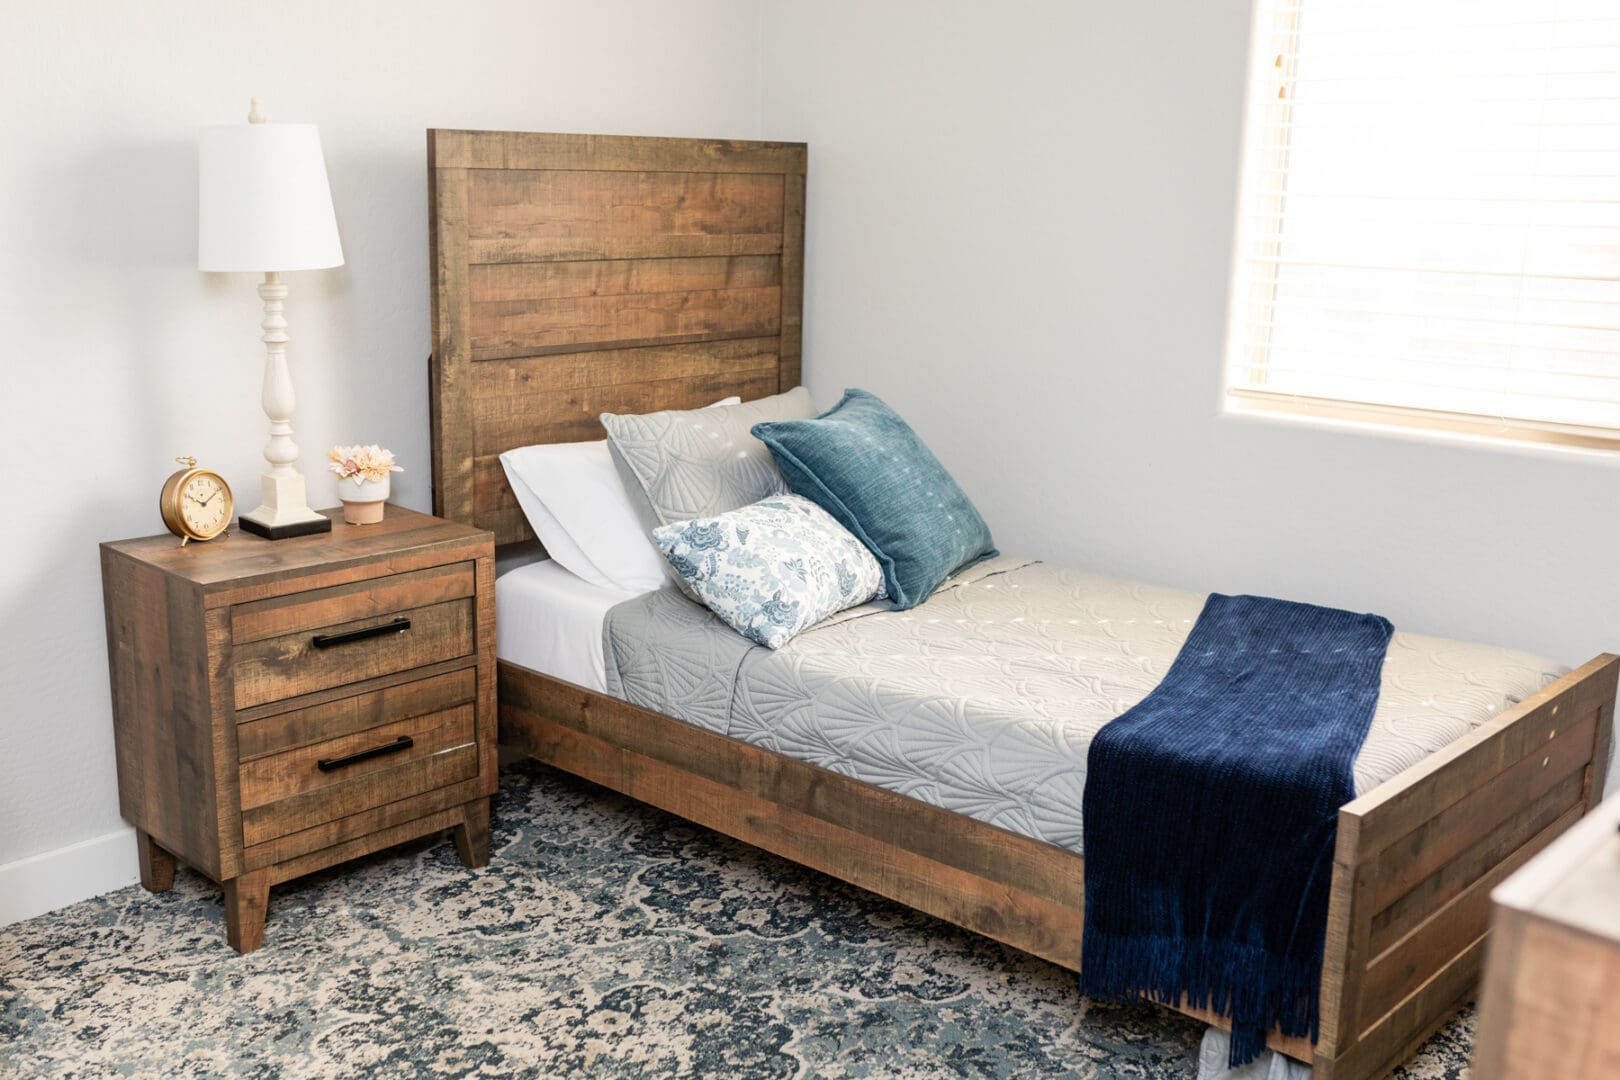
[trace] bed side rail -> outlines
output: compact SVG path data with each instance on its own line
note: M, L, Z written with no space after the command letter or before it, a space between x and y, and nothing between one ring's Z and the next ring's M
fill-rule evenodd
M1467 736L1347 804L1340 814L1321 994L1322 1028L1316 1059L1319 1080L1351 1080L1385 1073L1410 1053L1474 993L1483 957L1491 890L1598 802L1608 761L1620 657L1602 654Z

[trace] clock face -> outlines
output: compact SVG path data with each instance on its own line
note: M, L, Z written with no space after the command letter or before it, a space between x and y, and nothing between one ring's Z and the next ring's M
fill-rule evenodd
M185 485L181 495L181 512L185 525L193 532L203 537L210 537L219 533L228 525L232 511L232 499L219 480L209 475L201 474L191 478Z

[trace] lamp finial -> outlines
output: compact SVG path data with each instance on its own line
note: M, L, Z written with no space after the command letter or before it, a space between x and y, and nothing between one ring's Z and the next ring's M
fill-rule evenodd
M250 111L248 117L248 122L256 124L262 124L266 122L266 118L261 111L260 103L260 99L256 97L250 97Z

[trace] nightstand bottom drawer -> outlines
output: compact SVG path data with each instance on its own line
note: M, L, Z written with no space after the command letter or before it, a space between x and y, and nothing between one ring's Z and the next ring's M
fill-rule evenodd
M480 767L475 731L475 706L467 703L249 761L240 766L243 842L250 846L476 777Z

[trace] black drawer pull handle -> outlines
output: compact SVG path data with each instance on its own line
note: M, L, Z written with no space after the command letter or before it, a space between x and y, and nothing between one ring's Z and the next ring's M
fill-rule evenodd
M332 759L318 759L317 766L321 772L329 772L370 759L406 750L413 746L413 739L407 735L401 735L393 742L370 748L344 757Z
M326 648L388 634L404 632L411 627L411 619L402 617L395 619L388 623L360 629L333 634L314 635L310 643L316 648Z

